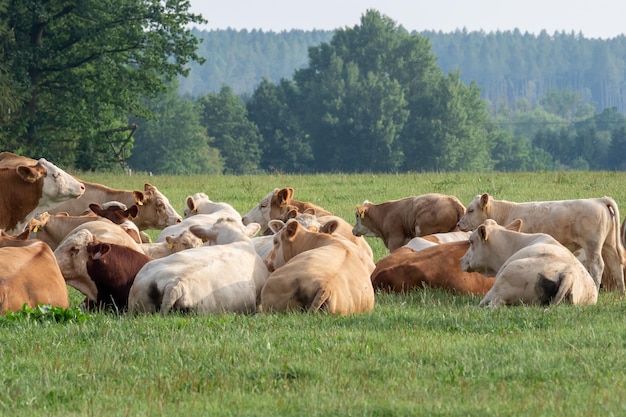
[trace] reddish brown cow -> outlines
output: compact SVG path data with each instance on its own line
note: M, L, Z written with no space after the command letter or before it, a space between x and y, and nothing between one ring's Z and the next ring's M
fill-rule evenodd
M138 272L151 258L125 246L100 242L95 239L92 243L87 246L88 257L86 267L89 276L98 291L96 300L89 300L86 305L91 308L98 308L113 309L119 311L125 311L128 305L128 297L130 289Z
M28 220L37 214L51 209L66 200L79 198L85 190L84 186L58 167L42 158L34 166L29 163L20 165L19 160L29 160L26 158L17 157L6 160L8 165L10 160L17 161L16 166L0 168L0 229L4 229L10 233L18 233L22 231Z
M441 244L421 250L416 252L406 247L399 248L378 262L374 271L371 276L373 287L387 291L399 292L428 287L433 288L439 288L462 294L485 295L494 284L494 279L475 272L466 272L461 270L460 260L469 247L469 240Z
M373 204L367 201L357 207L356 216L356 223L352 231L355 236L373 235L381 238L390 252L410 242L411 238L438 233L450 232L455 230L458 222L465 212L465 206L454 196L433 193L390 201L379 204Z
M47 304L65 308L69 307L68 291L62 275L52 251L45 243L35 240L27 240L28 233L24 232L19 237L13 237L2 233L0 237L0 313L4 314L8 311L15 311L21 309L25 303L27 307L33 308L40 304Z

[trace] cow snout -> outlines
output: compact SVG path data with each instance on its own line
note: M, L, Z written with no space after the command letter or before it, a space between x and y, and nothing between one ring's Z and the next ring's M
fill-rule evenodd
M264 263L269 272L271 273L275 271L273 264L266 259L265 261L264 259Z

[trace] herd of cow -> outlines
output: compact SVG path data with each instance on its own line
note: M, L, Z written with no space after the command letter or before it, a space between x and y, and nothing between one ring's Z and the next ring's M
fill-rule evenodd
M618 205L610 197L543 202L514 203L479 194L466 208L456 197L433 193L375 204L366 201L357 207L354 225L316 205L294 199L292 188L274 189L244 216L227 203L211 201L204 192L187 197L183 220L158 188L146 183L143 191L115 190L99 184L80 181L44 159L36 160L2 151L0 159L0 313L41 304L69 307L68 285L85 295L84 307L138 313L196 312L201 314L239 312L325 311L331 314L354 314L373 310L376 291L404 291L427 287L483 296L480 306L495 307L514 304L596 304L600 288L624 293L625 225L620 226ZM381 237L390 254L375 263L372 250L363 236ZM154 243L144 231L150 229L161 230Z

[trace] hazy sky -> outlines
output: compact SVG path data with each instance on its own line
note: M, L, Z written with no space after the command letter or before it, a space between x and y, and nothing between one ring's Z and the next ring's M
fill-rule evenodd
M611 38L626 33L626 0L408 0L310 0L306 1L288 0L190 0L192 12L201 14L210 22L202 29L259 29L278 32L293 29L311 30L316 29L330 30L359 24L360 18L367 9L375 9L394 20L408 30L439 30L447 32L465 28L470 31L481 30L488 32L499 30L505 31L517 28L524 32L537 34L544 28L550 35L556 31L581 32L588 38Z

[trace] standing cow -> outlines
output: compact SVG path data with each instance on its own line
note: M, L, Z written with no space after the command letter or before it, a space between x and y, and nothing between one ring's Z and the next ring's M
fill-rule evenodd
M408 197L398 200L394 200L378 204L373 204L367 201L357 207L356 216L356 223L353 229L353 234L357 236L370 235L380 237L390 252L408 243L412 238L437 233L451 232L456 229L458 222L465 213L465 206L454 196L432 193L413 197Z

